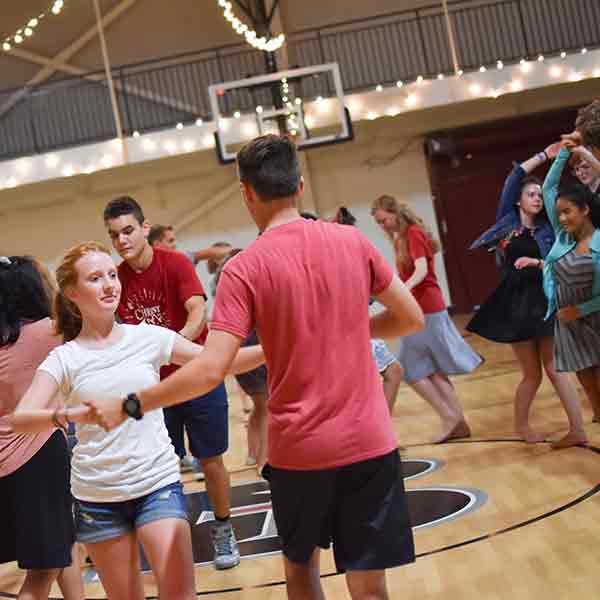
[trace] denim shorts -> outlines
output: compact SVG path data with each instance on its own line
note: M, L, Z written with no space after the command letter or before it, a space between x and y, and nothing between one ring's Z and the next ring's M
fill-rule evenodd
M181 482L177 482L166 486L139 498L118 502L91 502L74 499L74 511L77 542L85 543L96 543L120 537L150 522L171 518L189 519L187 506Z
M392 363L397 362L396 357L392 354L387 345L382 339L371 339L372 355L376 363L379 373L383 373Z

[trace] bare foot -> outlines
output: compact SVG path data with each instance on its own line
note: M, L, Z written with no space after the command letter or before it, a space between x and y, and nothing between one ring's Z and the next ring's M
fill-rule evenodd
M531 444L543 442L547 438L546 434L540 433L527 428L522 430L517 429L516 433L521 439L527 443Z
M582 431L580 432L570 432L562 438L551 443L552 449L560 449L567 448L580 445L587 445L588 440L586 434Z
M461 420L442 433L442 435L435 439L433 443L438 444L444 443L450 440L455 439L467 438L471 436L471 431L465 420Z

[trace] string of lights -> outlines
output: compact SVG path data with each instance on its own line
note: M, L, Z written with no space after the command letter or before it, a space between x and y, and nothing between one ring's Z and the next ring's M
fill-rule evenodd
M268 39L263 36L259 37L257 32L241 21L234 13L232 9L232 3L227 0L218 0L218 4L223 10L223 16L231 25L238 35L243 36L248 44L261 51L274 52L280 48L285 41L285 35L282 33L277 36Z
M5 37L2 43L2 48L5 52L9 52L14 47L20 45L27 39L33 36L41 22L48 17L54 15L59 15L62 11L65 5L65 0L53 0L47 10L28 20L27 23L12 34Z
M440 105L439 99L443 98L442 104L478 99L487 99L491 102L506 95L545 86L600 78L600 49L581 48L571 52L562 52L554 56L538 55L522 59L512 64L499 60L463 73L413 77L409 80L383 83L362 92L346 96L346 104L354 121L366 120L371 121ZM133 132L131 142L135 158L134 162L213 148L215 128L248 139L258 134L256 119L272 109L258 104L252 111L238 109L218 124L198 118L193 124L177 123L172 132ZM60 152L34 157L26 157L0 164L0 191L34 181L57 176L68 177L80 174L88 175L98 170L111 168L119 164L118 151L119 140L114 140L94 149L96 156L83 156ZM277 86L283 103L282 114L291 135L303 135L303 126L308 130L320 127L328 127L334 122L330 117L335 111L335 99L320 96L302 98L295 95L294 83L283 77ZM277 125L273 119L273 131L277 132Z
M474 97L488 97L496 99L505 94L520 92L528 86L518 77L513 77L502 85L495 87L486 88L484 82L473 81L471 76L468 86L469 94ZM584 79L600 77L600 67L587 71L564 67L552 60L553 64L548 69L547 73L551 79L572 82L578 82ZM401 88L408 86L421 86L436 79L440 81L456 77L460 79L466 74L461 68L456 74L447 75L440 73L436 76L428 79L420 75L412 82L407 82L399 80L394 84L387 86L380 84L375 87L375 92L382 92L395 86ZM546 57L541 54L536 57L529 59L522 58L518 64L518 68L524 77L534 71L536 64L546 63ZM499 58L494 65L487 66L483 65L467 75L472 75L476 72L483 73L490 71L494 68L499 71L505 70L505 63ZM588 49L584 47L577 51L569 53L564 51L560 53L560 59L565 60L568 56L583 55L588 54ZM418 97L414 91L406 96L405 102L408 107L412 107L418 103ZM369 113L367 118L371 120L381 115L374 117L375 113Z

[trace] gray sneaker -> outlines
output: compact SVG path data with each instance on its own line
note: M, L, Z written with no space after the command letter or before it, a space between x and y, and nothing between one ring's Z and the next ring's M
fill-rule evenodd
M211 534L214 550L214 564L216 569L220 570L232 568L236 566L240 563L240 554L233 528L230 522L222 524L216 524L212 527Z

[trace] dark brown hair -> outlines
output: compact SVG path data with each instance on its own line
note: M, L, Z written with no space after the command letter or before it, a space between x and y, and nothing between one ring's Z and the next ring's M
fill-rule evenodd
M297 193L301 180L301 169L295 145L289 137L278 135L264 135L253 140L244 146L237 155L237 161L240 180L253 188L261 199L265 202L290 197Z
M148 243L152 246L156 242L161 242L167 231L173 231L173 225L163 225L157 224L151 226L148 236Z
M600 100L596 100L578 111L578 115L575 124L576 129L582 134L584 144L595 147L600 149Z

